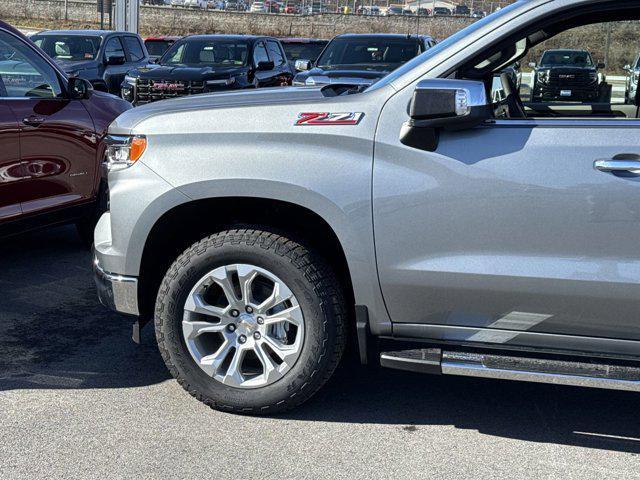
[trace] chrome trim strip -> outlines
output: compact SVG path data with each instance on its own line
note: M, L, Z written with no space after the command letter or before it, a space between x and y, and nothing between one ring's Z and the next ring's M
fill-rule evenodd
M599 378L561 374L500 369L487 367L479 364L471 363L465 363L453 361L443 361L441 365L443 375L450 375L497 379L502 380L521 381L550 384L627 391L640 391L640 382L636 381L612 379Z

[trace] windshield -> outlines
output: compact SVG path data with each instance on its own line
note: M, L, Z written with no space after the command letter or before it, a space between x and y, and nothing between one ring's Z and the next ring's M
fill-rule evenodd
M589 67L593 66L593 61L590 54L585 51L572 51L568 50L566 51L549 51L544 53L540 63L541 66L560 66L583 67Z
M30 39L54 60L59 60L75 62L94 60L98 54L102 39L99 37L72 35L34 35Z
M247 64L249 47L248 43L243 41L229 40L222 40L190 39L189 40L176 43L165 53L160 62L161 65L198 67L207 66L242 66Z
M327 43L309 43L281 42L288 60L293 61L301 59L315 61L322 51L326 44Z
M385 38L373 37L339 38L332 40L317 61L318 67L326 69L341 67L347 67L377 70L393 70L421 53L422 49L419 41L415 38Z
M169 48L175 42L170 40L146 40L145 45L148 51L149 55L156 57L162 56Z

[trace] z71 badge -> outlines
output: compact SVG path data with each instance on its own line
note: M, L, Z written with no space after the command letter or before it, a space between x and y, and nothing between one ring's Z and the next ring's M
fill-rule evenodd
M342 113L320 112L307 112L298 114L298 119L295 124L297 126L307 126L346 125L357 125L364 116L364 112L346 112Z

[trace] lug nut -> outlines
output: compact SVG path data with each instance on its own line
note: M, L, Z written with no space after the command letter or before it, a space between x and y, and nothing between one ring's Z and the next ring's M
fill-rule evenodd
M246 306L246 311L247 313L251 313L253 312L253 308L250 306Z
M235 309L232 309L230 313L232 317L238 317L239 315L239 311Z
M264 324L264 319L262 317L258 317L257 319L257 323L261 325Z
M245 343L247 339L245 335L241 335L238 339L238 341L239 343L243 344Z
M255 332L253 336L254 336L254 339L259 340L261 338L261 334L259 332Z
M233 332L237 329L236 328L235 324L229 324L228 326L228 330L231 332Z

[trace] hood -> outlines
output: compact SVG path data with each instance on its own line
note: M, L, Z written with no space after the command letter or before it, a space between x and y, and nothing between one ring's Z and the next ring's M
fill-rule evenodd
M299 73L296 77L296 82L307 82L312 85L341 84L343 83L365 85L371 85L388 74L392 70L378 69L342 68L339 67L330 69L325 69L316 67L308 71Z
M169 80L192 81L205 81L210 79L230 77L244 71L247 67L243 66L225 67L191 67L152 65L132 71L129 75L137 78L153 80Z
M202 111L227 108L244 108L312 102L326 98L320 88L294 87L275 87L249 90L242 90L186 96L173 99L155 102L143 105L124 113L113 122L108 131L112 134L128 135L132 133L134 128L146 119L167 114L190 111Z
M58 65L67 73L82 70L88 69L96 67L96 60L79 61L55 60Z

